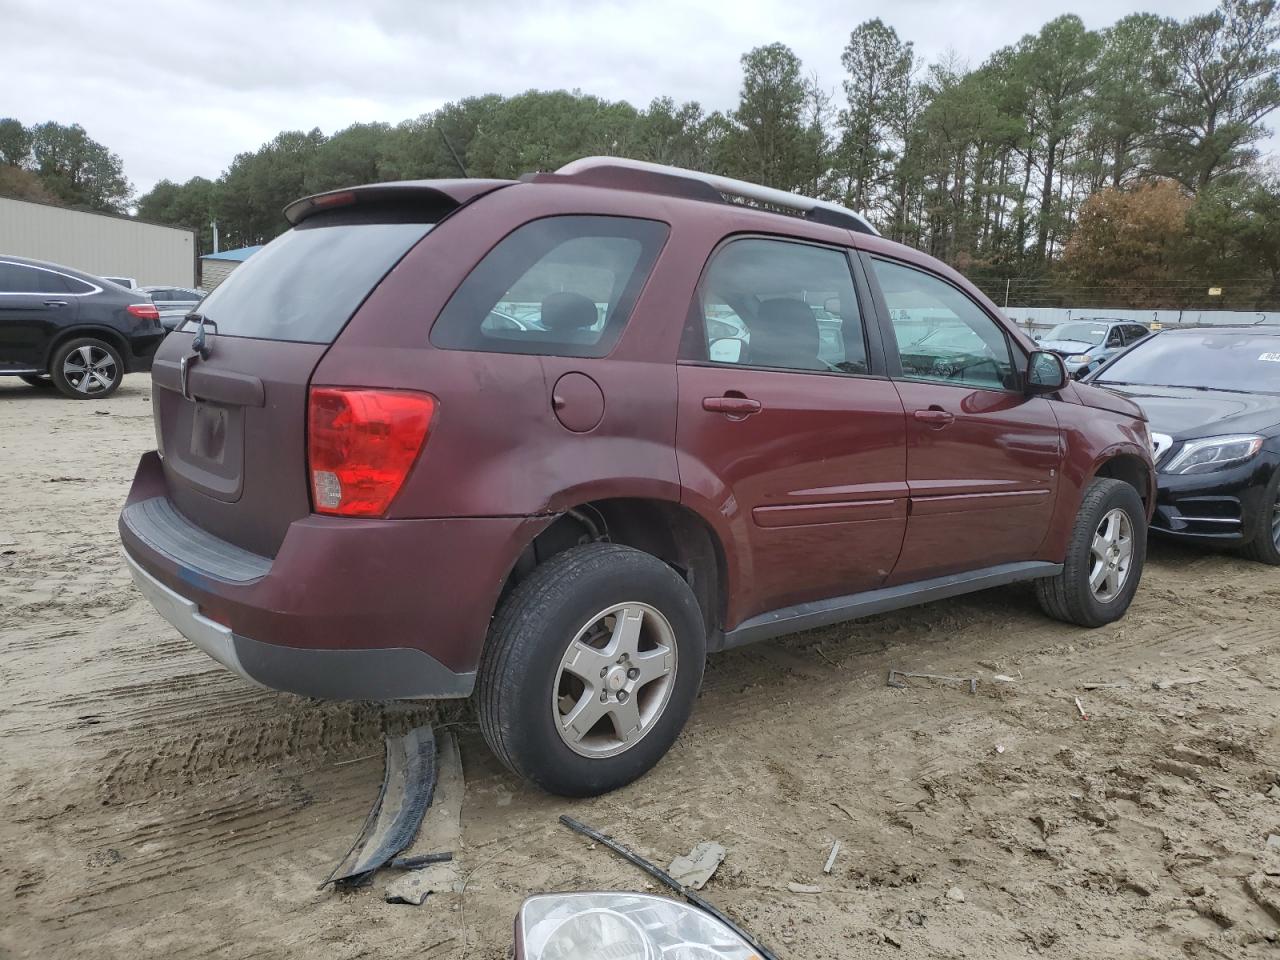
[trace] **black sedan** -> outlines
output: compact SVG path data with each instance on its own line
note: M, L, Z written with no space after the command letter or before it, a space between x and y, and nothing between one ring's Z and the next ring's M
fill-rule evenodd
M152 356L165 335L157 308L144 294L73 269L45 262L0 254L0 375L13 375L39 387L50 384L74 399L101 399L115 392L126 372L149 370Z
M1149 416L1158 472L1158 502L1151 530L1191 541L1240 547L1250 558L1280 566L1280 326L1169 329L1144 339L1106 364L1086 380L1136 400Z

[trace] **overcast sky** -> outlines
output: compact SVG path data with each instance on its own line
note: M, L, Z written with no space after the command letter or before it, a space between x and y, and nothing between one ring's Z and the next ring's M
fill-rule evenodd
M840 52L857 23L879 15L930 61L952 50L972 65L1062 12L1076 12L1094 29L1133 11L1150 10L1180 18L1212 8L1214 0L1075 0L1071 2L1016 0L779 0L650 0L628 4L579 0L199 0L117 0L108 6L86 0L0 0L0 114L31 124L48 120L78 124L120 156L139 195L163 178L216 177L238 152L254 149L282 130L320 128L328 134L355 122L404 120L468 95L571 88L643 106L659 95L701 102L707 110L731 108L737 100L742 52L778 40L792 47L826 87L838 90L841 78Z

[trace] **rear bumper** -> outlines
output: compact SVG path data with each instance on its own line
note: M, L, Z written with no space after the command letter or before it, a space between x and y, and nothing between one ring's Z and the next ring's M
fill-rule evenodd
M1237 546L1248 542L1258 528L1258 512L1267 508L1263 501L1266 489L1277 466L1275 455L1265 451L1243 466L1212 473L1185 476L1158 474L1157 506L1150 526L1154 532L1188 541Z
M214 659L248 679L273 689L327 699L373 700L465 697L471 692L489 622L503 584L520 551L551 518L477 518L434 520L355 520L311 515L292 522L275 558L258 556L209 534L177 511L166 495L159 457L145 454L118 526L135 583L163 617Z
M466 697L472 692L475 674L453 672L422 651L410 648L342 650L319 650L281 646L245 637L202 615L197 604L161 583L126 553L126 560L137 588L163 618L207 655L242 678L264 687L322 699L379 700Z
M168 332L162 326L157 331L141 334L134 334L128 338L128 352L125 361L126 369L128 373L146 372L151 370L154 355L163 341Z

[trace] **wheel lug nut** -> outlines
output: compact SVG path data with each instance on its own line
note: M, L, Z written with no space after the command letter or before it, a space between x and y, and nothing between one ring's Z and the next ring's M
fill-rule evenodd
M607 668L602 668L600 672L600 674L601 678L602 678L606 677L608 670Z
M608 695L607 691L602 691L600 697L600 701L603 703L608 701Z
M617 699L619 703L625 703L628 698L628 693L624 690L617 693Z
M628 670L627 677L631 680L635 680L639 677L640 673L639 669L633 667Z

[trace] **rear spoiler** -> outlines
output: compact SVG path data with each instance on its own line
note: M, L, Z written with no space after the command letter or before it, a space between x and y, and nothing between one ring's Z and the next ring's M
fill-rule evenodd
M441 216L485 194L517 182L512 180L490 179L440 179L434 180L399 181L363 185L315 194L292 202L284 208L284 215L291 225L296 226L315 214L341 208L364 207L393 207L435 208Z

